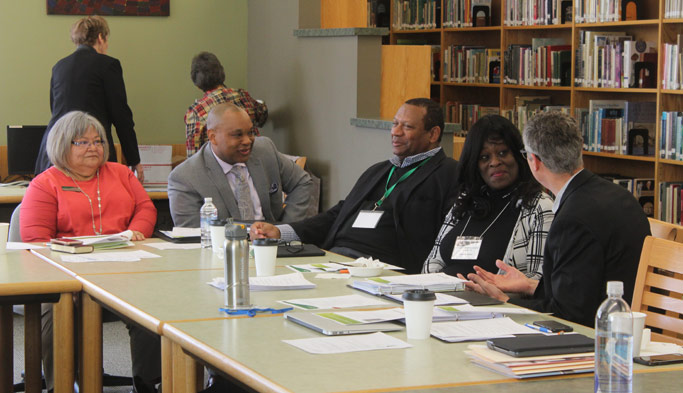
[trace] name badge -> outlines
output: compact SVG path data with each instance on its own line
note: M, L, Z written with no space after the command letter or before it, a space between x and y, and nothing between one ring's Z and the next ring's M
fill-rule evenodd
M458 236L456 239L452 254L450 259L457 260L473 260L477 259L482 242L482 238L475 236Z
M384 213L384 211L361 210L358 215L352 226L354 228L375 229L380 219Z

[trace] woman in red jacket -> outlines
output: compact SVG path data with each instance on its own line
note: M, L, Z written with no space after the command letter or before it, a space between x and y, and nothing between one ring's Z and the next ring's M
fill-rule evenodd
M102 126L95 117L81 111L72 111L60 118L50 130L47 140L47 153L54 166L43 172L31 182L22 201L20 217L21 238L26 242L40 242L59 237L113 234L128 230L133 232L132 240L142 240L152 235L156 220L156 209L142 186L130 169L123 165L107 161L109 150L105 132ZM52 357L52 305L43 305L43 359L48 390L52 387L53 380ZM131 328L131 347L135 347L137 339L132 336L139 334L142 329Z

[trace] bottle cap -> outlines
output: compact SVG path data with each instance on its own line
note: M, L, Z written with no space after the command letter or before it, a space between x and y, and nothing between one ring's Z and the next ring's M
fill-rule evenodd
M607 295L610 296L622 296L624 292L623 291L623 282L619 281L610 281L608 282L607 283Z
M204 200L205 203L210 202L212 202L212 197L205 197Z
M415 289L411 290L406 290L402 296L403 300L412 301L427 301L436 300L436 296L434 292L426 289Z
M280 243L279 239L265 238L263 239L255 239L252 241L252 245L255 246L276 246Z
M227 240L241 240L247 238L247 232L245 226L240 224L229 224L225 226L225 236Z

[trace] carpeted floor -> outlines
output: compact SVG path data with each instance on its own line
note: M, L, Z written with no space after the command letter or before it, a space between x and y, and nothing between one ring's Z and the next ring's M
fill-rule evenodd
M112 375L125 376L131 376L131 370L129 342L128 332L123 322L108 322L103 324L103 362L105 372ZM22 382L21 374L24 368L24 336L23 332L24 328L24 319L22 315L14 314L14 383ZM104 387L104 393L127 393L131 391L131 386L125 387Z

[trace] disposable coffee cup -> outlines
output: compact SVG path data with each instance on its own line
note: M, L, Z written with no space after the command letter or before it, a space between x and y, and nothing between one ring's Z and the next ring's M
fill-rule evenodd
M633 324L633 357L636 357L640 355L642 340L643 332L645 325L646 314L641 312L632 312Z
M434 292L423 289L417 289L415 290L409 290L404 292L402 297L403 301L408 339L429 339L432 320L434 303L436 299Z
M279 239L256 239L251 242L254 250L254 254L257 276L273 276L275 273L275 269Z
M6 251L7 242L8 238L9 224L7 223L0 223L0 253L5 253Z
M226 222L223 220L211 220L210 224L211 244L213 252L219 254L219 255L223 253L223 246L225 238L225 226Z

